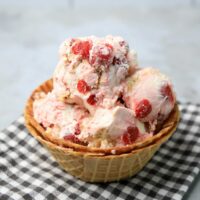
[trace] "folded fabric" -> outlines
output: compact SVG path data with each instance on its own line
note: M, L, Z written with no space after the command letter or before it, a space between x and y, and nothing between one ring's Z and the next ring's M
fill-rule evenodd
M92 184L86 183L75 178L63 171L57 164L50 155L27 131L24 125L24 120L23 116L16 120L7 128L0 132L0 199L11 199L15 200L20 199L99 199L119 199L155 199L178 200L182 198L199 172L200 170L200 105L188 103L180 103L181 116L181 120L177 130L169 140L169 141L162 146L152 159L144 168L144 169L135 176L125 181L115 183L99 184Z

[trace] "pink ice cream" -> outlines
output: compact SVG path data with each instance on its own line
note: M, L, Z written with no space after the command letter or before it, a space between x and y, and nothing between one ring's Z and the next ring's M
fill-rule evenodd
M145 69L140 69L136 71L133 75L128 78L124 84L124 93L123 98L126 104L126 106L133 110L134 116L141 121L153 123L157 123L157 119L161 120L165 120L174 107L176 99L175 98L175 94L172 88L172 84L168 77L162 74L158 70L151 68L143 68Z
M75 134L79 134L80 130L79 126L81 122L84 118L88 116L88 112L84 109L77 105L73 106L69 104L65 104L65 103L57 99L54 93L51 92L46 95L44 94L35 100L33 105L34 117L44 128L47 128L52 131L50 132L56 136L60 137L64 137L68 135Z
M134 117L132 110L121 106L116 106L115 108L109 109L102 108L98 109L93 116L86 118L82 121L82 133L77 137L81 140L85 139L89 142L89 146L100 147L102 148L116 146L120 146L130 144L134 141L134 143L137 139L146 137L146 132L145 125Z
M53 76L53 90L46 95L40 95L40 98L36 99L33 106L34 117L49 133L64 139L94 147L104 148L127 145L144 139L153 135L157 124L164 121L168 116L174 107L176 99L169 78L152 68L147 68L141 69L138 67L136 54L134 50L129 50L129 46L123 38L119 37L108 36L104 38L99 38L93 36L89 37L68 39L61 44L59 51L59 61Z
M75 103L87 108L93 114L96 107L111 108L115 106L118 99L123 90L121 83L131 74L135 71L137 64L136 53L133 51L129 51L128 45L123 38L108 36L105 38L98 38L93 36L91 37L72 39L68 39L61 45L59 53L60 55L60 61L57 66L54 75L54 93L59 96L63 96L66 100L67 103Z

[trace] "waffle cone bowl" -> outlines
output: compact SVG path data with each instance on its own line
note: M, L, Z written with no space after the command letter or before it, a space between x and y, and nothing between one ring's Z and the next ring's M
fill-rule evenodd
M122 147L117 147L104 149L100 148L93 148L78 144L65 140L57 138L47 133L43 127L34 120L33 116L33 112L32 108L33 106L34 96L39 92L43 92L47 93L52 90L52 80L50 79L35 89L30 97L27 102L24 112L26 126L30 133L50 152L61 167L70 174L82 180L89 182L105 182L118 181L130 177L134 175L142 169L164 142L166 142L176 129L179 119L179 110L176 104L174 109L171 113L168 118L164 123L159 129L155 135L141 142L136 143Z

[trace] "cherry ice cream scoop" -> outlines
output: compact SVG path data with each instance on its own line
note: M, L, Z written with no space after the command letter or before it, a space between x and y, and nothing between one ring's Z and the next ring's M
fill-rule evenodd
M172 88L172 84L168 77L162 74L157 70L153 68L143 68L145 69L140 69L136 71L133 75L127 78L126 82L124 86L124 95L123 97L126 105L132 109L136 118L144 122L152 122L158 118L162 116L163 120L167 117L172 110L176 101L175 94Z
M134 50L130 50L127 42L122 37L107 36L104 38L99 38L91 35L90 37L72 38L65 40L61 45L59 51L59 61L53 75L53 90L47 94L41 94L35 100L33 106L34 119L46 129L47 133L59 138L92 147L104 148L129 145L152 136L155 132L157 125L161 123L169 116L175 105L176 99L172 84L169 78L153 68L139 68L137 62L137 57Z

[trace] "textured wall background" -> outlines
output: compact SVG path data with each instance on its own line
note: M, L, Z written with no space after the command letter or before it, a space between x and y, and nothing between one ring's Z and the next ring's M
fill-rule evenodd
M51 1L43 0L27 1L23 0L19 1L0 1L0 88L0 114L3 116L0 121L0 128L4 127L18 116L22 111L26 99L33 88L43 81L51 76L56 65L57 61L57 53L59 44L67 37L74 36L94 35L103 36L108 34L121 35L129 42L131 47L137 49L139 60L141 66L145 66L149 65L154 66L170 76L175 86L179 100L198 102L200 99L200 63L199 59L200 45L200 2L196 1L177 0L161 1L150 1L146 0L138 1L124 0L126 1L115 0L113 5L111 0L96 1L88 0L70 0Z

